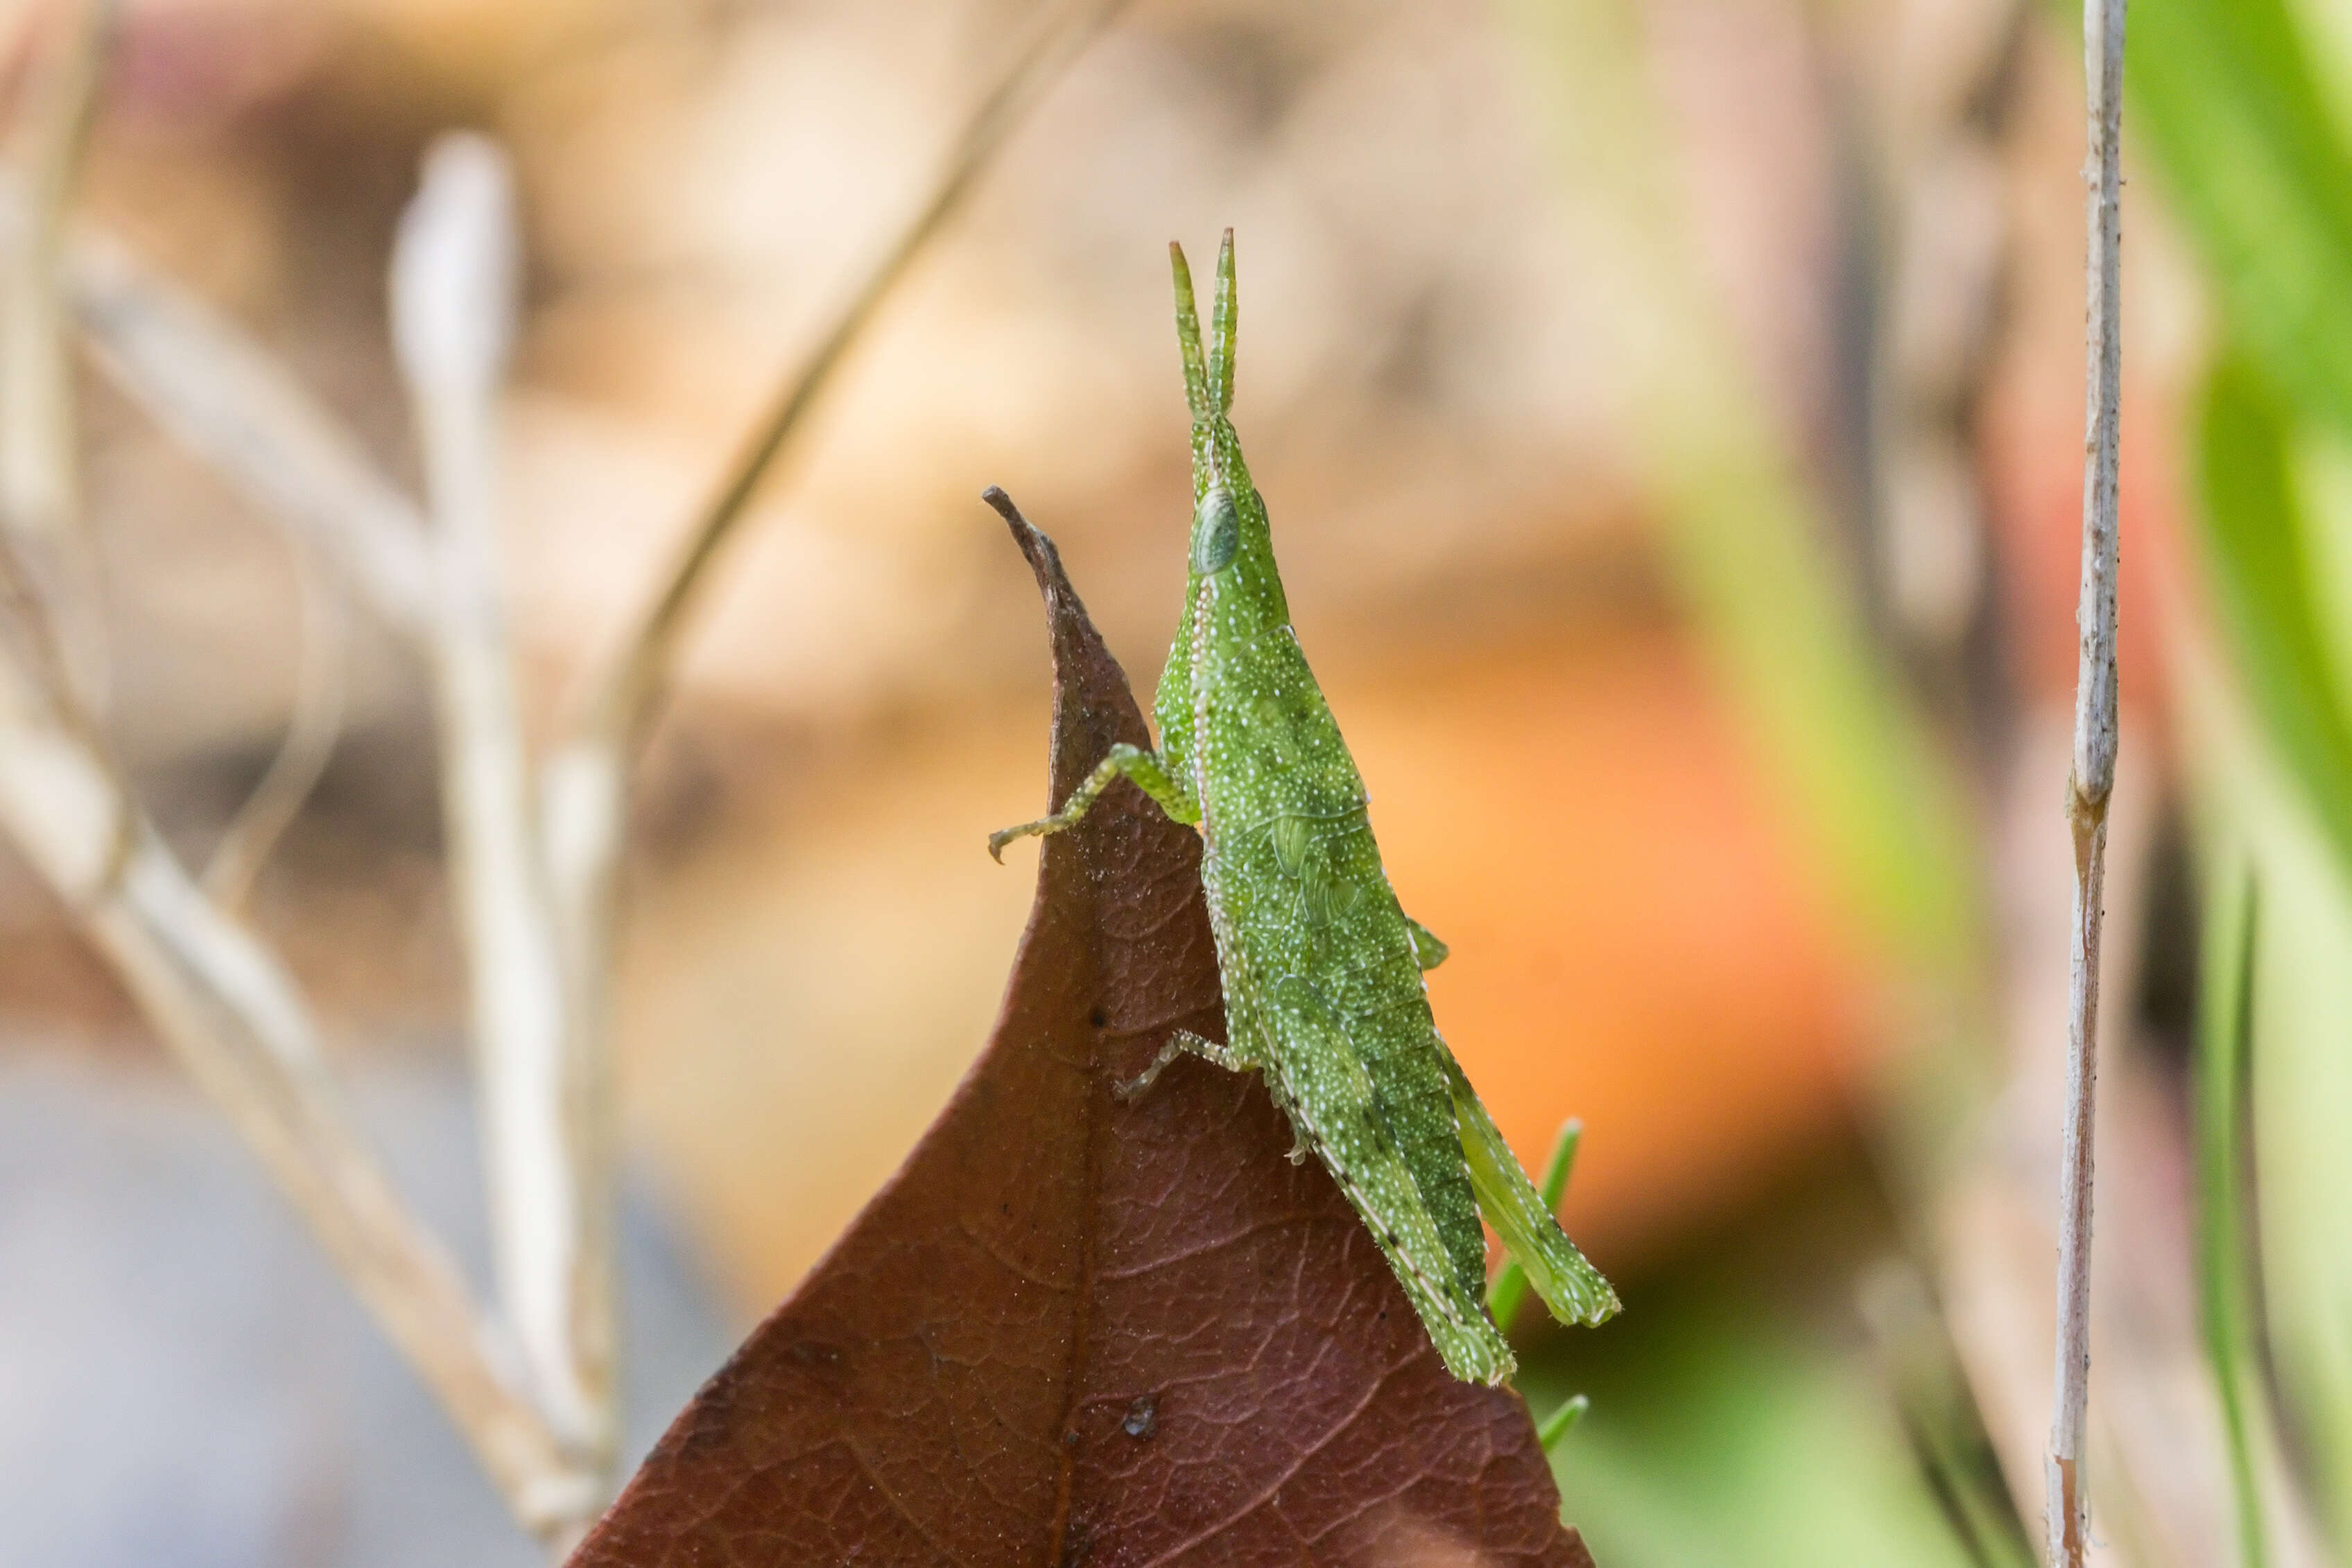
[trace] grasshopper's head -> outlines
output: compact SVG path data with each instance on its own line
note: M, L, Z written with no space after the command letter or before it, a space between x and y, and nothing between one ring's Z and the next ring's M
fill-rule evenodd
M1232 568L1272 599L1267 607L1280 619L1286 615L1274 567L1264 504L1252 483L1228 414L1233 396L1236 301L1233 231L1224 232L1218 261L1210 339L1204 354L1191 273L1181 246L1171 243L1178 329L1192 428L1193 478L1196 507L1192 537L1191 567L1195 577L1215 577Z

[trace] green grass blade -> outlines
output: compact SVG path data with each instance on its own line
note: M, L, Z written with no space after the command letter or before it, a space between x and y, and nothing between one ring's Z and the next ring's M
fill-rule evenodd
M2261 1407L2256 1341L2256 1296L2244 1176L2251 1158L2244 1094L2250 1070L2258 899L2251 872L2233 867L2212 898L2205 929L2196 1084L2198 1269L2202 1328L2222 1407L2238 1516L2241 1568L2266 1568L2268 1555L2252 1427Z
M1554 1454L1559 1445L1591 1408L1590 1396L1580 1394L1568 1398L1538 1425L1538 1437L1540 1447L1548 1457Z

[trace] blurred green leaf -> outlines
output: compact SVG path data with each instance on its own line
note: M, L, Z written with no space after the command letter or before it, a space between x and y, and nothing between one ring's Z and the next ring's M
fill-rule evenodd
M1883 673L1881 656L1864 632L1853 593L1820 538L1814 511L1760 434L1726 418L1705 450L1687 450L1664 482L1670 554L1695 622L1795 813L1847 899L1903 958L1946 980L1966 980L1979 956L1979 893L1969 866L1968 821L1950 775L1902 690Z
M2134 8L2127 37L2131 116L2161 157L2172 202L2187 219L2210 268L2235 337L2300 410L2352 432L2352 167L2300 33L2284 0L2165 0Z
M1590 322L1622 382L1628 436L1643 482L1659 507L1666 555L1699 637L1756 743L1759 757L1832 885L1867 932L1916 970L1948 986L1972 984L1981 955L1981 901L1969 819L1949 770L1871 638L1772 410L1696 258L1701 253L1648 78L1641 9L1630 0L1513 0L1504 10L1518 30L1564 173L1560 194L1581 232L1589 297L1605 303Z
M1599 1562L1620 1568L1970 1568L1973 1561L1927 1486L1885 1390L1833 1343L1753 1309L1753 1290L1727 1291L1720 1279L1666 1300L1650 1297L1603 1333L1605 1340L1570 1370L1529 1364L1530 1381L1549 1371L1595 1385L1595 1404L1553 1457L1568 1518L1578 1524Z
M2224 359L2208 378L2200 418L2199 477L2211 576L2253 704L2273 747L2302 785L2342 865L2352 873L2352 723L2347 723L2305 544L2313 528L2297 493L2292 417L2260 371L2242 356Z
M2200 1317L2221 1405L2239 1523L2241 1568L2263 1568L2269 1561L2258 1472L2256 1423L2268 1420L2260 1385L2255 1261L2248 1235L2249 1197L2244 1178L2251 1156L2244 1099L2252 1031L2253 961L2258 926L2256 884L2244 866L2232 863L2209 895L2202 957L2197 1076L2198 1237Z
M2352 1249L2344 1245L2345 1193L2352 1192L2352 1139L2345 1135L2347 1107L2352 1107L2352 1051L2346 1049L2347 1020L2352 1020L2352 886L2301 790L2246 727L2204 723L2213 741L2198 754L2211 887L2240 854L2261 887L2262 913L2246 974L2260 1303L2277 1381L2248 1384L2251 1392L2274 1393L2294 1427L2293 1450L2339 1539L2352 1538ZM2281 1433L2250 1404L2246 1432L2257 1479L2285 1476ZM2206 719L2224 711L2222 695L2208 692L2200 697Z
M2203 390L2197 444L2205 556L2240 679L2231 691L2196 673L2187 695L2200 743L2190 754L2201 788L2210 890L2200 1076L2200 1283L2208 1343L2223 1400L2246 1563L2260 1563L2273 1535L2289 1545L2298 1511L2266 1519L2265 1497L2291 1492L2259 1352L2263 1330L2313 1476L2340 1535L2352 1524L2352 1260L2342 1242L2342 1195L2352 1186L2352 1146L2342 1134L2352 1088L2344 1030L2352 1010L2352 599L2344 589L2352 549L2352 495L2341 456L2352 436L2352 167L2339 112L2288 0L2172 0L2136 9L2128 39L2132 116L2162 161L2173 205L2186 218L2215 283L2229 346ZM2261 1199L2258 1266L2247 1241L2246 1140ZM2247 888L2258 877L2263 911L2257 929ZM2238 718L2242 694L2260 736Z

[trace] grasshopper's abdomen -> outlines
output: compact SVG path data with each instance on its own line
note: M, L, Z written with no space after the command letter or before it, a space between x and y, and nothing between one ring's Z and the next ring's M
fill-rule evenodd
M1247 977L1229 1008L1231 1035L1265 1064L1278 1097L1362 1212L1412 1289L1417 1279L1477 1345L1447 1347L1450 1358L1484 1353L1493 1332L1482 1314L1486 1245L1465 1166L1442 1055L1411 936L1380 861L1360 776L1288 627L1281 625L1229 652L1197 642L1194 747L1216 936L1228 973Z

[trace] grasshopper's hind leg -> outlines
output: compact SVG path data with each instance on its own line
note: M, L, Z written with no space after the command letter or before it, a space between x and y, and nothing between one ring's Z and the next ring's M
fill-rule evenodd
M1449 1049L1439 1040L1441 1059L1454 1103L1460 1142L1480 1209L1558 1322L1592 1326L1606 1320L1621 1309L1617 1294L1563 1231L1551 1209L1533 1186Z
M1022 837L1055 833L1077 823L1113 780L1123 776L1131 779L1176 822L1195 825L1201 821L1200 805L1154 755L1127 743L1114 745L1102 761L1055 814L1037 821L997 831L989 838L991 856L1001 861L1003 845Z

